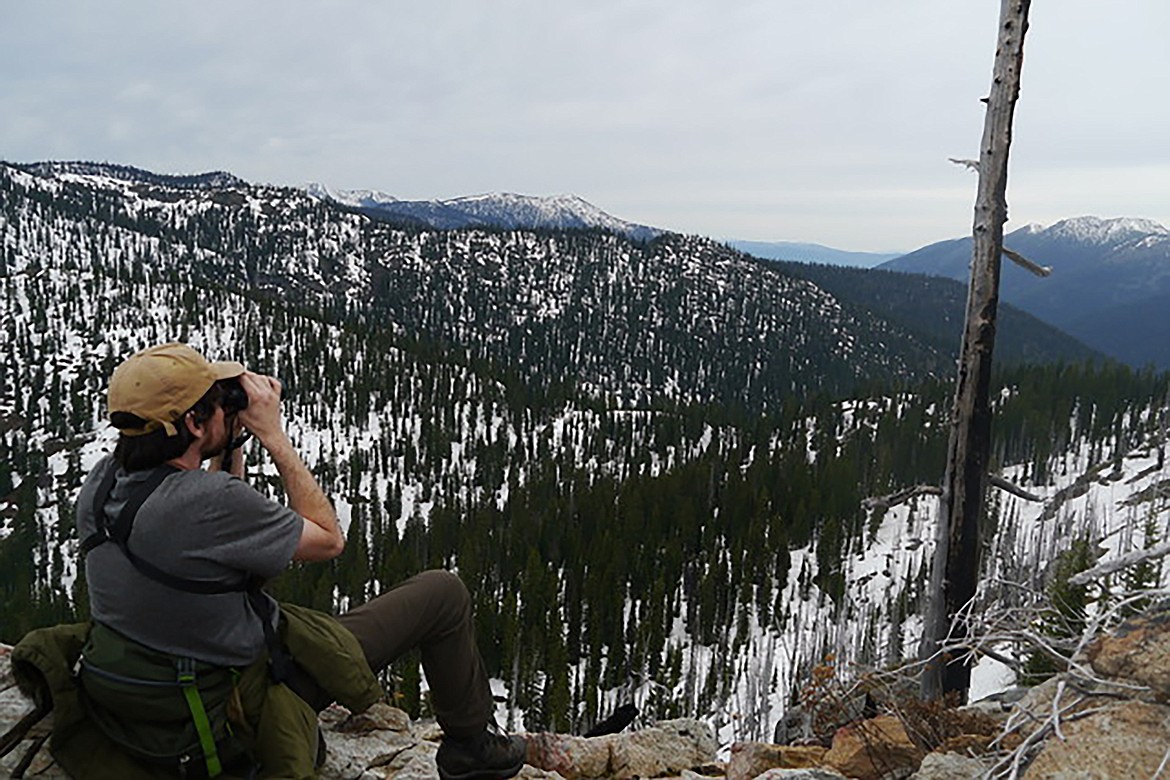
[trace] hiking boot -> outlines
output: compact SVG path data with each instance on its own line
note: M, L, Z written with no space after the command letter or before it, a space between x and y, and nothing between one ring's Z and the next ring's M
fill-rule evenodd
M502 734L492 725L476 736L468 739L456 739L445 735L436 754L436 762L441 780L505 780L519 773L525 762L527 744L523 737Z

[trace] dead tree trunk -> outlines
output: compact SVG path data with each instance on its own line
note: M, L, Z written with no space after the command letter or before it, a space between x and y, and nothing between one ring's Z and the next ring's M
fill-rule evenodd
M980 523L986 491L990 445L990 379L995 335L1004 224L1007 218L1006 191L1008 157L1014 109L1018 97L1029 0L1002 0L997 48L979 161L979 184L973 224L973 254L965 326L952 411L947 463L940 506L927 610L920 656L926 663L922 679L922 695L929 700L954 691L965 700L970 683L970 667L964 662L951 663L938 652L953 622L956 629L952 637L964 641L968 635L962 609L975 595L980 559Z

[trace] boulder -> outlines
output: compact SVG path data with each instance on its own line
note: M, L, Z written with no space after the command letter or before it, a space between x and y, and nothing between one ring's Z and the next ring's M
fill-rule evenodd
M757 780L847 780L844 776L832 769L821 767L817 768L783 769L779 768L769 770L758 776Z
M685 770L712 764L718 746L709 726L692 718L659 722L652 727L632 732L588 738L546 733L528 735L527 763L536 768L556 773L567 780L583 780L589 778L626 778L677 775Z
M970 780L983 777L991 766L991 762L985 763L973 757L951 752L935 752L927 755L923 760L918 770L911 776L911 780Z
M883 715L839 729L834 736L832 746L824 758L824 763L834 768L847 777L859 780L888 780L908 777L917 769L925 754L910 738L900 720L893 715Z
M1086 650L1086 656L1095 671L1106 677L1148 687L1148 694L1142 694L1141 698L1156 703L1170 703L1170 610L1161 609L1126 621L1109 634L1098 637Z
M822 747L797 747L773 744L749 742L732 744L726 774L727 780L752 780L770 769L797 769L818 767L822 765L827 749Z
M1066 777L1084 780L1107 780L1111 778L1147 778L1156 776L1170 746L1170 707L1133 700L1110 705L1084 717L1063 722L1060 728L1064 738L1050 737L1024 774L1025 780Z
M1026 738L1049 720L1054 710L1054 700L1060 692L1059 708L1066 713L1066 717L1101 705L1104 701L1093 695L1066 684L1062 687L1063 677L1056 676L1033 688L1016 704L1007 722L1007 727L1014 733Z
M391 776L434 779L438 778L434 757L438 746L436 742L423 738L419 729L413 729L407 713L382 703L377 703L364 713L354 715L338 705L333 705L321 713L320 720L327 748L326 761L320 772L322 778L358 778L369 780Z

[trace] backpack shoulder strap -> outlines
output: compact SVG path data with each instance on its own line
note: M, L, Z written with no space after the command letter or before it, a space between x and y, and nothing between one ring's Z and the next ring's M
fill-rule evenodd
M107 541L115 542L136 570L150 579L180 591L205 595L238 592L245 592L249 605L261 621L269 657L270 673L275 682L285 682L291 673L291 657L283 646L273 626L275 615L274 606L262 591L263 582L259 578L247 577L236 583L181 578L166 572L130 551L128 541L136 514L146 500L167 476L179 470L165 464L160 467L145 481L136 488L117 518L111 523L105 512L105 505L115 483L117 467L111 467L100 484L95 497L94 515L98 530L83 541L81 547L82 555L86 555L93 549Z
M104 507L114 486L118 468L116 464L111 464L95 492L92 510L96 530L81 542L81 556L87 555L91 550L110 539L107 516Z
M132 552L129 546L129 539L137 513L148 498L169 475L179 472L177 468L164 464L153 471L147 479L135 487L122 511L111 521L105 510L105 505L113 489L116 476L117 466L112 466L103 479L95 495L94 514L97 530L82 542L81 551L84 556L106 541L112 541L119 547L135 569L148 578L175 589L196 594L217 594L248 591L249 587L248 579L232 583L226 583L214 580L201 580L178 577L163 570Z

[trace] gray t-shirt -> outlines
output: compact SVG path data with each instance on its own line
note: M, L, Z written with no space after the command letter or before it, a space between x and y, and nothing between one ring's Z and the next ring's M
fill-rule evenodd
M299 541L303 523L300 515L266 498L238 478L219 472L188 470L168 475L139 508L127 545L134 554L167 573L186 579L238 583L253 575L268 580L287 567ZM188 593L154 581L138 571L115 543L105 542L87 555L86 572L92 618L151 648L223 666L246 666L265 650L262 624L243 591L209 595ZM96 530L92 509L96 491L109 468L120 468L109 455L98 463L83 485L78 501L76 523L82 541ZM114 519L135 487L149 477L151 471L119 472L106 511Z

